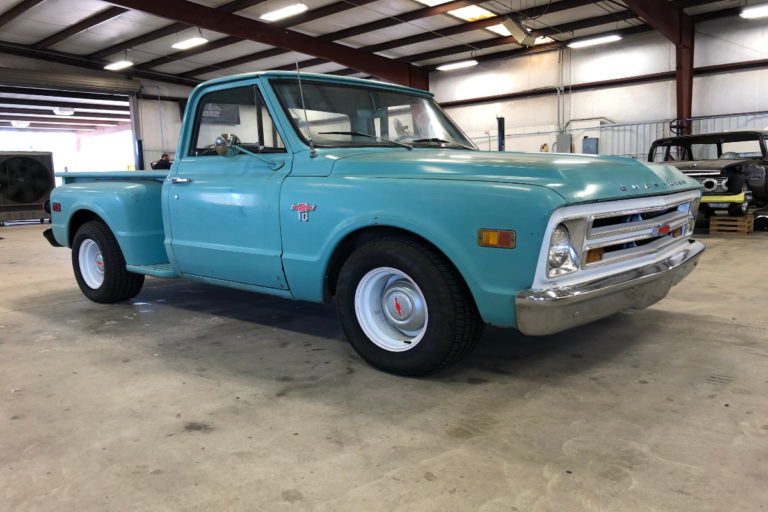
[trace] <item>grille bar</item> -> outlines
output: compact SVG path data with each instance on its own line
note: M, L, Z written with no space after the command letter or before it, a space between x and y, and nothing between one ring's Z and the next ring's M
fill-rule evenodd
M687 198L678 202L658 207L626 209L596 214L589 217L582 253L597 249L603 250L603 254L600 260L587 263L582 259L582 268L591 268L639 257L658 252L673 243L691 235L689 231L689 223L693 218L693 204L697 201Z

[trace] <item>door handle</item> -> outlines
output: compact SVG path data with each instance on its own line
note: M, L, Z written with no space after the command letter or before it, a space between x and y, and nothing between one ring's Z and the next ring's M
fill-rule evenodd
M176 184L181 184L188 183L192 182L192 180L188 178L179 178L173 177L175 178L171 178L171 183Z

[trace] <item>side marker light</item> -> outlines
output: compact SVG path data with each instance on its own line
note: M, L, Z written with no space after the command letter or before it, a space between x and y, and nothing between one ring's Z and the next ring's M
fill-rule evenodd
M516 232L511 230L478 229L478 246L485 247L504 248L513 249L516 245Z

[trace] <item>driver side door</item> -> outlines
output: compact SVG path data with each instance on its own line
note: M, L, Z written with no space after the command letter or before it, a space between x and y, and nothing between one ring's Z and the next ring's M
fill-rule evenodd
M251 85L217 90L203 96L198 104L188 153L180 160L171 176L166 198L170 230L170 248L182 274L188 278L231 282L284 290L288 289L281 263L282 248L279 218L279 191L283 180L291 168L291 160L257 86ZM223 133L235 134L241 141L241 147L261 156L264 160L242 153L231 156L219 156L213 148L216 137Z

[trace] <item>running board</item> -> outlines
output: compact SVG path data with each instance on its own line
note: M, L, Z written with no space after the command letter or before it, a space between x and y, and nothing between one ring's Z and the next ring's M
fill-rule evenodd
M182 276L178 275L168 261L164 263L160 263L147 265L126 265L126 270L133 273L142 274L154 277L165 278L176 278Z

